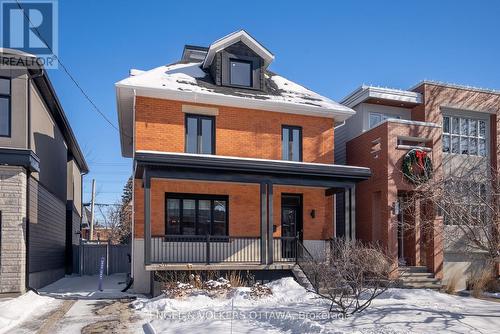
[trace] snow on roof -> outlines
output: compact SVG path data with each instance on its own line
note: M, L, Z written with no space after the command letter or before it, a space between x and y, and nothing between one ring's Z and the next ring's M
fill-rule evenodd
M261 100L296 105L301 105L305 107L314 107L323 108L326 114L328 110L340 112L344 112L350 115L354 113L351 109L316 93L302 86L272 72L266 71L265 77L267 85L266 91L257 91L220 86L213 84L208 74L202 70L200 61L193 63L179 63L158 67L148 71L140 72L136 70L131 76L117 83L117 87L150 88L168 91L189 92L214 95L240 97L240 98Z

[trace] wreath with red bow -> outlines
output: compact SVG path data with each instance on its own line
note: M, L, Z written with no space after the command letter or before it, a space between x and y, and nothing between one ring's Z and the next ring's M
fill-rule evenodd
M415 184L419 184L423 183L427 181L432 177L432 173L433 169L432 162L427 152L420 149L412 149L403 157L402 171L404 175L411 183Z

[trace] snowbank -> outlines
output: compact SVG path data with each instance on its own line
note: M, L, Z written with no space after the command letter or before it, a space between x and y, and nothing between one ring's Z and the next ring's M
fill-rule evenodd
M16 298L6 299L0 299L0 333L7 333L15 326L27 319L36 317L37 315L41 315L53 309L59 305L60 301L56 300L52 298L38 295L30 290L29 292Z
M273 294L257 300L250 298L249 288L237 288L226 298L211 298L202 293L179 299L160 297L152 299L139 299L134 304L135 309L150 320L149 324L158 333L205 333L222 332L245 333L255 332L284 333L428 333L436 332L443 333L463 333L496 332L500 325L500 303L471 298L454 296L423 289L408 290L400 289L391 289L374 301L373 306L361 314L345 319L341 319L327 312L329 304L304 289L291 278L285 278L266 284L272 289Z

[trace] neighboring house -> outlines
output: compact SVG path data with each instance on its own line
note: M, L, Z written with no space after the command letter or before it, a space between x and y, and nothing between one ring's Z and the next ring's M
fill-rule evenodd
M413 186L402 175L402 160L409 150L416 149L426 152L430 158L435 169L439 169L447 176L454 173L456 166L463 166L455 162L465 159L475 159L498 167L498 156L497 116L500 111L500 92L479 89L461 86L424 81L407 91L369 86L362 86L346 97L341 103L356 110L356 115L350 118L343 124L336 127L335 156L336 162L368 167L374 173L371 178L358 184L356 195L356 237L363 240L381 242L402 266L424 266L439 279L447 279L456 273L462 274L462 288L465 283L466 272L470 271L473 256L461 252L455 247L444 247L443 237L451 226L433 210L426 210L425 203L418 203L409 211L417 213L410 215L398 214L399 203L404 203L404 198L413 190ZM420 231L419 224L425 211L434 217L435 231L429 234ZM404 229L406 223L413 224L417 232Z
M43 68L8 67L4 61L0 67L0 268L0 293L18 293L26 291L28 287L39 288L72 272L72 245L78 243L82 211L82 176L89 171L75 137L47 75ZM29 56L14 50L0 49L0 54L3 59L15 58L20 55Z
M106 241L110 239L111 229L107 227L101 226L96 222L94 222L93 231L93 237L90 237L91 213L90 209L86 205L83 208L83 213L81 229L81 236L82 240L93 241Z
M135 292L149 293L153 284L152 272L164 270L250 270L258 275L270 277L290 271L298 258L308 254L302 245L312 254L320 256L325 248L325 241L334 237L336 228L350 234L355 217L354 208L355 184L371 176L368 168L334 165L334 124L354 115L354 111L269 71L268 67L274 59L274 55L244 31L238 31L216 41L208 47L185 46L181 61L147 71L132 70L130 76L116 84L122 155L134 159L134 194L133 257L132 271ZM346 198L349 204L338 209L347 213L342 222L335 219L334 196Z

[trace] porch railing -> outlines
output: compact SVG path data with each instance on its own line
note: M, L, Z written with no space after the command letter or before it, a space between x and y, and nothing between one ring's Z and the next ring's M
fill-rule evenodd
M298 253L297 248L299 240L298 237L280 237L273 237L273 262L296 262Z
M260 237L209 236L160 235L151 237L151 263L203 263L207 264L226 263L261 263L261 241Z

